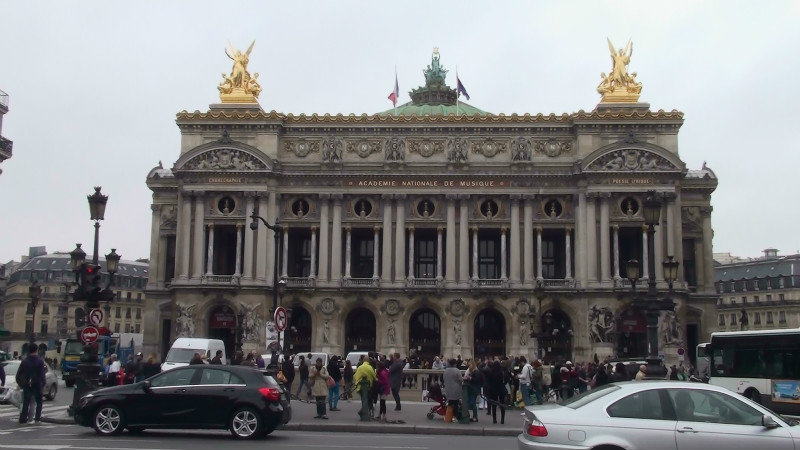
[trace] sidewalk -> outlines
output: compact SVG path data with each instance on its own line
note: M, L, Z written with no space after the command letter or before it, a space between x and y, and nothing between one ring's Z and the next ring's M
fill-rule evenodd
M358 416L360 401L340 401L338 407L342 411L327 411L328 420L314 419L316 412L316 404L292 400L292 420L280 430L294 431L341 432L453 435L516 436L521 432L522 422L520 409L506 411L505 424L501 424L498 410L498 424L493 424L490 416L486 415L486 410L479 410L478 414L479 422L466 424L453 423L445 424L442 416L437 415L431 420L427 419L426 415L434 403L413 402L402 402L402 411L394 411L394 401L390 399L387 403L387 424L376 421L368 422L361 422ZM74 420L64 410L56 414L42 417L43 422L63 424L75 424Z

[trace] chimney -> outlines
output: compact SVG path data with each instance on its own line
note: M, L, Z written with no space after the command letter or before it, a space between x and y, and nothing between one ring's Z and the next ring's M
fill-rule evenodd
M765 260L773 260L778 258L778 249L770 248L766 248L768 249L763 250Z

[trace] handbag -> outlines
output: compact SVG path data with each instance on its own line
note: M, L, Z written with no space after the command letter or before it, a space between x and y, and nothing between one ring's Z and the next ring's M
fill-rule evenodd
M326 383L328 388L332 388L336 386L336 382L333 378L329 376L326 380Z
M281 383L285 384L287 381L287 380L282 370L279 370L277 374L277 379L279 383Z

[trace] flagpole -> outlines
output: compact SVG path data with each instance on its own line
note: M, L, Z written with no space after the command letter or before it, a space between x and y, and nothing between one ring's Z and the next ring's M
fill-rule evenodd
M394 113L395 117L397 115L396 108L396 104L398 100L398 98L395 98L395 100L393 103L394 109ZM396 87L397 85L397 68L395 64ZM397 95L395 96L399 96L399 92L395 94Z
M458 75L457 64L456 67L456 71L457 83L457 87L456 110L456 115L458 118L459 114L459 101L460 93L458 90L458 84L459 80Z

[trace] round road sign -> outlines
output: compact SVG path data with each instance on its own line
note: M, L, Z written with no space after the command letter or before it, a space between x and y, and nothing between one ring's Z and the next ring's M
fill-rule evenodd
M278 307L275 312L274 319L276 328L278 332L285 330L287 323L287 313L284 307Z
M93 326L97 327L102 324L104 314L102 310L98 308L95 308L90 311L89 317L89 321Z
M99 333L98 329L92 326L88 326L81 331L80 336L81 339L84 344L89 344L94 342L98 339Z

